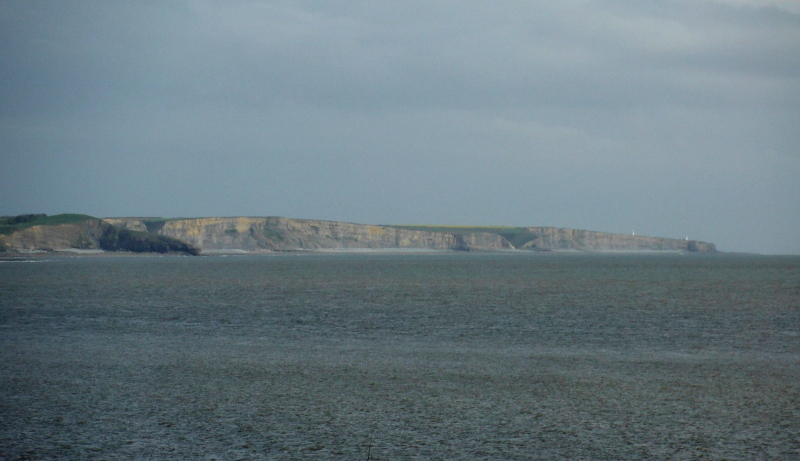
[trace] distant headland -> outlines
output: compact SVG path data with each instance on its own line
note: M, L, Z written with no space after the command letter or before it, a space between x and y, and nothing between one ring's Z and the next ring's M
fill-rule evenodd
M368 225L343 222L267 217L150 218L138 217L116 218L96 218L88 215L68 214L49 216L41 214L0 217L0 254L50 252L96 253L105 252L166 253L196 255L205 253L328 250L376 250L403 249L465 251L574 251L591 252L640 251L710 253L716 251L715 244L693 240L665 238L550 227L496 227L397 225Z

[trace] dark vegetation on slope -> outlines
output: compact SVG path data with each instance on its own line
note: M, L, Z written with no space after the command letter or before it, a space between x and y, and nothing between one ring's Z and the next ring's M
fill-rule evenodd
M100 248L106 251L127 251L139 253L147 252L162 253L179 252L197 256L200 252L198 248L176 239L159 235L119 228L109 225L103 234L99 239Z

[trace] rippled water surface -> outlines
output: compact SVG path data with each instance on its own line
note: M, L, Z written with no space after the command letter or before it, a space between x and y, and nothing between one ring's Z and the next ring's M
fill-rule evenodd
M432 253L428 254L295 254L215 257L69 257L0 264L0 459L367 459L800 459L800 257L663 255L493 254Z

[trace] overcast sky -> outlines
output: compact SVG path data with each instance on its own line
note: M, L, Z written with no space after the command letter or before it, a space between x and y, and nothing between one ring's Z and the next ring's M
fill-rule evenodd
M381 224L447 224L553 226L711 241L724 250L800 254L800 0L412 1L63 1L1 0L0 5L0 214L77 212L100 216L281 216Z

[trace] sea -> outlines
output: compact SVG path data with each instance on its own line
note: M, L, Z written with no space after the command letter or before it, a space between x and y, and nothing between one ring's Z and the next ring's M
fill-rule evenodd
M800 459L800 256L664 254L502 253L297 253L251 255L177 256L40 256L0 262L0 459L148 460L327 459L356 460L463 460Z

